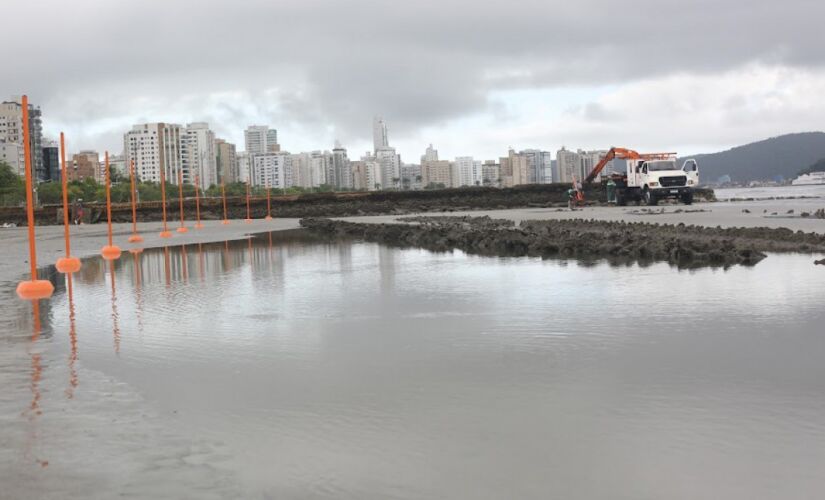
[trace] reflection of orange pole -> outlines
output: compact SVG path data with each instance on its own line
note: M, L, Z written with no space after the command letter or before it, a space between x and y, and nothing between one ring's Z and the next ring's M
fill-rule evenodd
M59 259L56 263L56 268L59 272L67 274L79 271L81 264L80 260L75 257L71 257L70 234L69 223L69 210L67 189L67 178L65 144L64 133L60 132L60 154L61 158L63 210L64 233L65 247L65 257Z
M161 195L162 199L162 211L163 227L162 232L158 235L162 238L169 238L173 235L168 230L167 223L166 210L165 181L165 177L164 166L160 170Z
M225 184L223 180L221 182L221 188L223 203L223 210L224 218L222 222L223 225L229 224L229 220L227 218L227 205L225 189Z
M247 213L247 217L245 220L246 223L251 223L250 201L250 184L251 183L247 182L246 187L246 199Z
M195 184L196 206L196 220L195 229L200 229L204 227L200 220L199 197L200 184L199 183L199 177L196 173L195 180Z
M272 219L271 212L271 189L267 182L267 215L264 220L270 220Z
M170 270L170 259L168 249L168 247L164 247L164 268L166 284L167 288L171 285Z
M188 278L188 262L186 250L186 246L181 244L181 254L182 258L181 260L182 270L182 274L183 282L187 284Z
M128 242L133 243L138 243L143 241L143 238L137 234L136 215L136 198L135 175L135 169L134 160L132 160L130 164L130 187L132 211L132 235L128 238Z
M188 231L184 224L184 206L183 187L183 183L182 172L183 171L179 170L178 180L179 184L179 195L180 217L180 226L177 230L178 233L184 233Z
M202 244L198 243L199 265L199 274L201 282L205 281L204 266L204 257L202 249Z
M17 288L17 295L25 299L37 299L50 297L55 289L49 280L37 280L36 248L35 239L33 199L31 144L29 129L28 98L24 95L21 100L25 167L25 174L29 251L30 256L31 280L21 282Z
M73 301L73 278L70 273L67 277L67 283L69 310L69 320L70 328L69 333L71 349L71 353L69 359L69 387L66 392L67 399L72 399L74 394L74 389L79 385L77 372L75 368L75 363L78 358L76 329L75 320L75 311Z
M113 245L113 234L111 216L110 174L108 150L104 155L106 202L107 209L108 245L101 250L102 257L106 260L114 260L119 258L121 254L121 251L119 247Z
M111 292L113 329L113 333L114 349L116 354L119 354L120 348L120 335L118 323L118 315L116 303L116 292L115 275L114 262L110 261Z

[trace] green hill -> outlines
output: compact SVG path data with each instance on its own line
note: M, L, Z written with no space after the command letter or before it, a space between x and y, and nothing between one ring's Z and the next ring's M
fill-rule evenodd
M690 156L698 161L703 182L712 183L724 175L729 175L732 181L742 183L755 180L769 180L780 174L786 179L795 178L803 169L807 169L817 162L825 158L825 132L807 132L784 135L736 147L722 152Z

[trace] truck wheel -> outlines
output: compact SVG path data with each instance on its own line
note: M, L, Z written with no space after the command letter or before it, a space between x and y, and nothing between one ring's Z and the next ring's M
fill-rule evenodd
M693 192L687 192L682 195L681 200L685 205L691 205L693 202Z
M648 189L649 190L645 190L643 195L644 197L645 204L649 206L656 206L658 201L655 195Z

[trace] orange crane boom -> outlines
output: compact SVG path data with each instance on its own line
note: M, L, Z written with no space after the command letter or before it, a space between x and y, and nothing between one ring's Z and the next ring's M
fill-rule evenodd
M589 183L596 179L607 164L615 158L630 159L642 159L646 160L667 159L674 157L677 153L649 153L641 154L631 149L615 147L611 147L607 154L602 158L585 179L584 183Z

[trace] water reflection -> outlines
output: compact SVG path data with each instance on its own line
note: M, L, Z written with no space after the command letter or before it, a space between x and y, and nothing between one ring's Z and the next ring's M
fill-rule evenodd
M191 476L174 468L187 463L202 471L232 470L240 490L225 498L275 497L512 498L814 498L824 487L825 416L822 327L825 284L811 273L810 257L772 256L755 268L682 272L664 264L622 267L522 258L490 258L381 247L375 244L318 242L276 233L237 241L150 250L108 264L99 282L66 279L66 292L55 293L50 314L29 305L10 308L4 330L9 356L0 351L0 411L12 452L0 451L0 475L12 456L49 457L51 474L61 463L72 471L63 482L90 497L116 497L128 475L128 495L151 498ZM112 475L95 474L107 459L118 465ZM99 275L98 259L83 263L88 277ZM191 445L204 436L213 437L222 447ZM150 413L166 435L144 428ZM183 443L184 453L159 453L157 449ZM83 423L64 433L62 426L80 417ZM25 467L40 469L33 457ZM78 331L84 354L78 358Z

